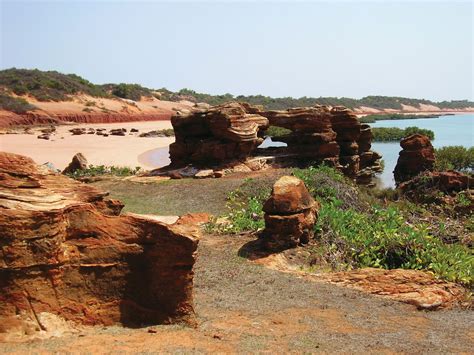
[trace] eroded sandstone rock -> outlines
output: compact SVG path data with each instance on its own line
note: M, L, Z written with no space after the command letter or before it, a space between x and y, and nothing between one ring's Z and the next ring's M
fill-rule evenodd
M259 114L248 113L243 105L236 103L230 103L213 107L206 111L198 111L185 115L174 115L171 120L175 133L175 142L170 145L170 158L173 166L184 166L190 163L200 166L209 166L218 165L227 161L245 159L257 146L263 142L263 128L268 127L268 120Z
M397 185L412 178L425 171L433 171L435 160L434 149L428 137L420 134L415 134L401 140L400 144L402 148L394 171L394 177Z
M248 164L256 158L260 158L262 167L268 166L265 160L270 164L287 166L325 164L341 169L345 174L361 183L370 183L375 171L380 171L380 155L370 151L372 136L370 126L361 124L353 112L343 107L315 106L276 111L265 111L263 107L234 102L209 108L197 108L189 114L178 114L171 119L177 140L170 147L171 168L181 167L191 164L203 168L225 167L229 169ZM290 134L272 139L287 144L287 147L273 148L266 150L256 148L262 143L265 132L269 125L291 129ZM165 169L152 172L152 175L161 174Z
M86 170L88 166L88 162L84 155L81 153L76 153L72 159L71 163L64 169L62 173L65 174L71 174L79 170Z
M303 244L308 243L313 234L313 227L316 221L319 205L310 195L303 181L293 176L283 176L274 184L271 195L264 205L263 209L265 213L265 229L260 235L264 245L268 249L274 251L279 251L290 248L295 247L299 244Z
M91 186L80 183L35 164L29 157L0 152L0 324L17 324L22 321L36 322L38 331L44 330L40 320L42 314L55 314L67 320L89 325L121 323L127 325L155 324L180 321L193 322L192 286L195 256L198 240L197 228L181 223L166 225L149 216L134 215L119 215L123 206L119 201L108 199L105 193ZM8 333L8 327L1 330Z

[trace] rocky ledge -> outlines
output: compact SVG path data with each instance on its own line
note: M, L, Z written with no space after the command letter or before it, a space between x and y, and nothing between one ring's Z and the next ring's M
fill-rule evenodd
M262 107L235 102L208 108L197 109L187 114L178 114L172 117L172 123L177 141L170 146L171 167L159 169L150 174L155 175L174 169L192 166L203 169L211 168L216 171L238 167L239 171L246 170L259 170L268 165L293 166L325 163L340 169L348 176L364 184L370 184L374 172L379 171L381 167L379 163L380 155L370 150L372 137L370 126L361 124L353 112L343 107L320 106L288 109L284 111L264 111ZM265 132L270 125L289 129L291 133L272 140L286 143L287 147L262 149L257 147L264 141Z
M0 151L0 318L2 325L0 332L6 333L20 329L28 329L32 332L49 330L43 321L45 315L52 314L66 320L88 325L120 323L126 325L154 324L176 322L194 322L192 297L193 279L193 268L199 235L196 228L183 223L167 225L158 221L155 217L131 214L121 214L122 204L116 200L108 199L106 193L36 165L30 158Z

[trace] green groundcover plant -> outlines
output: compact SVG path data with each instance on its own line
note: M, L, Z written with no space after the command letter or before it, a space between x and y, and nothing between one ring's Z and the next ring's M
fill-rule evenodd
M445 244L441 238L431 235L427 223L409 223L401 207L394 205L383 208L374 203L367 204L357 192L358 190L339 172L327 166L294 169L293 174L303 180L311 193L321 204L318 221L315 228L318 247L313 249L335 269L347 269L359 267L400 268L432 271L437 277L471 286L473 285L474 256L471 248L461 244ZM229 194L228 211L225 215L226 223L219 223L215 220L208 225L208 230L213 232L231 234L256 231L264 227L262 207L270 192L270 186L260 186L256 180L248 179L240 188Z

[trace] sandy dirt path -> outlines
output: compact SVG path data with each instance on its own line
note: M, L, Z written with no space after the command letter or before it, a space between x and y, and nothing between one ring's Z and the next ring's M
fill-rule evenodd
M195 273L195 307L198 324L196 328L180 326L158 326L130 329L117 326L88 328L72 335L18 344L0 344L0 352L33 353L135 353L139 352L154 353L283 353L334 352L356 353L470 353L474 346L473 311L455 310L431 312L418 311L412 306L376 297L338 286L313 281L290 274L268 269L238 256L239 249L253 238L248 236L204 236L200 243Z
M139 129L139 133L168 128L172 128L170 121L147 121L145 122L138 122L103 124L90 124L57 126L57 130L50 140L37 139L39 133L38 129L33 129L34 134L6 134L0 135L0 151L4 151L28 156L32 158L39 164L49 162L59 169L63 169L71 160L74 155L79 152L83 153L91 165L110 165L134 167L138 166L148 169L157 167L145 159L138 159L141 154L154 149L166 147L174 141L174 137L146 138L139 138L138 134L128 135L131 128ZM104 128L108 130L118 128L127 128L127 136L111 136L105 137L93 134L87 134L73 136L68 130L81 127L92 128Z

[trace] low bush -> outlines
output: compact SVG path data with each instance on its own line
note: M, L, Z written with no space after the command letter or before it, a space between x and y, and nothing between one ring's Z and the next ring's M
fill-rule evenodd
M399 128L395 127L376 127L372 129L373 137L373 141L399 141L404 138L411 135L416 133L421 134L427 136L430 140L434 140L435 138L434 132L430 130L417 127L408 127L404 129Z
M90 164L87 169L83 170L77 170L71 174L66 174L69 176L76 179L86 177L102 176L106 175L117 176L129 176L137 174L141 168L137 167L134 168L126 167L109 166L101 165L95 166Z
M435 150L436 162L435 166L437 170L441 171L448 170L455 170L467 172L474 172L474 147L466 148L462 146L445 146Z
M0 94L0 109L13 112L18 114L22 114L35 109L37 107L29 103L25 100L21 98L16 98L6 94Z
M279 137L290 134L292 131L288 129L282 127L272 126L271 126L266 130L265 135L268 137Z
M474 257L469 247L459 244L445 244L441 238L431 235L428 224L420 223L410 223L401 208L394 204L386 208L381 208L378 203L363 194L339 172L327 166L294 169L293 174L303 180L311 193L321 204L318 221L315 227L318 244L317 248L310 248L320 258L337 270L359 267L399 268L427 270L446 280L472 285L474 281ZM221 233L238 233L258 230L264 228L262 207L270 192L270 185L260 185L257 181L249 179L240 188L229 195L228 212L225 216L226 223L218 223L215 219L208 227L210 231Z
M386 120L397 120L416 119L437 118L441 116L438 114L424 114L420 115L412 114L373 114L371 115L367 115L359 118L360 123L373 123L377 121Z

